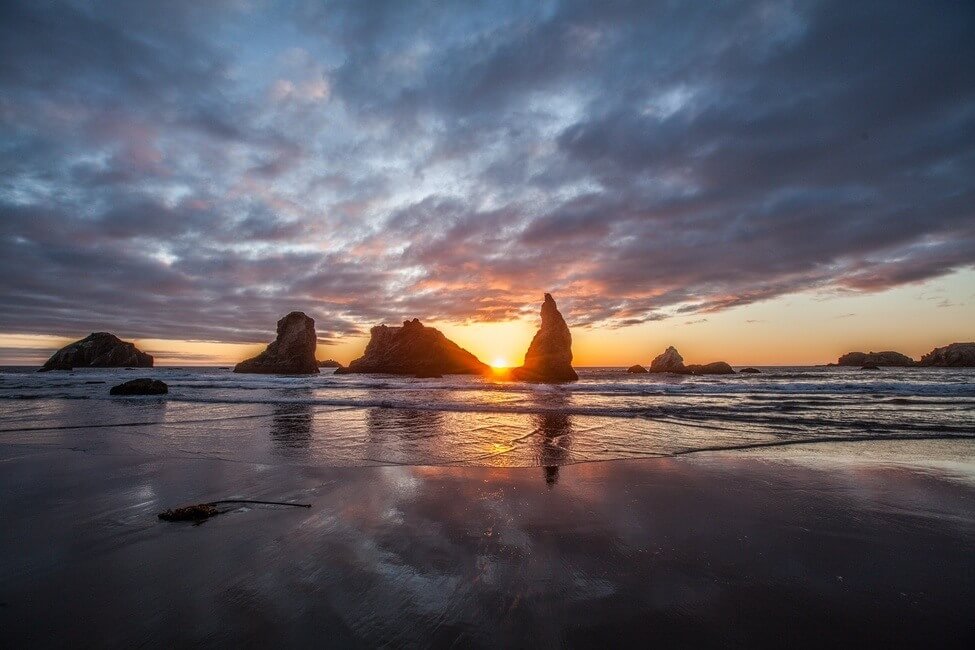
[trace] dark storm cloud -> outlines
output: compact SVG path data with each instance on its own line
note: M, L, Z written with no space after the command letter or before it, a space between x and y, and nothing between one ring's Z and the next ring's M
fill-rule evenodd
M975 7L965 0L909 3L812 1L694 3L650 2L575 3L297 2L278 9L245 0L219 3L7 2L0 15L0 331L63 334L115 328L127 336L261 341L282 313L302 308L316 319L323 342L359 333L376 321L421 318L494 320L534 313L542 291L555 291L574 324L624 326L686 314L713 312L802 290L878 291L973 266L975 254Z

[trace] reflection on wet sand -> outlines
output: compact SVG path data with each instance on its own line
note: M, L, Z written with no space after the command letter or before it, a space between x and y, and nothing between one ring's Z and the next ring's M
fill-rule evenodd
M85 454L64 450L34 455L0 447L6 466L0 477L0 557L0 628L9 647L49 646L55 634L97 646L127 646L147 639L156 646L320 645L323 638L336 647L516 647L530 639L538 646L793 647L963 647L972 640L971 604L975 598L971 483L940 479L935 465L917 470L858 463L803 465L742 458L661 459L561 466L557 491L541 487L537 468L388 467L332 469L309 465L227 463L220 459L148 458L133 471L133 456ZM232 513L199 527L160 524L154 516L161 506L230 493L246 486L248 497L311 502L311 510L254 509ZM543 424L557 441L568 422L554 418ZM305 418L281 412L281 434ZM64 599L64 593L85 593L85 598Z
M427 458L436 459L438 453L442 454L447 450L431 448L431 443L442 441L444 433L444 412L419 409L396 409L376 407L368 409L366 417L366 443L364 453L364 459L379 462L406 463L428 449Z
M398 439L415 440L433 436L443 436L443 412L430 410L381 408L368 409L367 420L368 433L370 442L390 442L391 437Z
M296 403L297 404L284 404L276 406L272 416L270 434L277 450L290 453L296 450L307 450L311 443L314 414L312 405Z
M572 441L572 416L566 413L555 411L546 411L532 415L532 422L539 436L538 464L542 466L546 484L553 487L558 482L559 466L567 462ZM536 401L549 408L556 407L564 407L568 405L568 398L563 394L536 396Z

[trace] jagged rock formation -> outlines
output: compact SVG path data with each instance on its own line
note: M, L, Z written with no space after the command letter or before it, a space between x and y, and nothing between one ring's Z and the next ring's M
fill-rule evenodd
M664 352L653 359L649 369L649 373L664 373L687 374L687 372L683 362L683 358L673 346L669 346Z
M975 367L975 342L956 342L944 347L936 348L922 357L918 365L932 367Z
M447 374L485 374L491 369L472 354L448 339L437 329L425 326L417 319L404 322L402 327L374 326L370 331L370 340L362 356L350 363L348 367L337 369L335 374L374 373L436 377Z
M646 368L638 364L632 366L627 369L627 373L634 374L643 374L648 372Z
M110 395L156 395L168 393L168 386L163 381L146 378L141 378L128 381L113 387L110 391Z
M137 349L133 343L123 341L113 334L105 332L98 332L66 346L59 350L42 366L41 371L60 370L69 370L82 367L136 367L145 368L153 366L153 357Z
M324 360L318 361L318 368L339 368L343 366L338 361L331 359L327 359L329 360Z
M315 355L317 343L314 320L302 312L296 311L288 314L277 322L277 338L267 346L266 350L257 356L237 364L233 370L237 373L274 374L314 374L319 372L318 365Z
M721 361L704 364L693 364L685 366L682 357L674 346L669 346L666 351L654 358L648 372L655 373L688 374L702 375L721 374L734 374L733 368L725 362Z
M512 377L517 380L542 383L574 381L579 378L572 366L571 333L554 300L549 293L545 293L541 311L541 326L535 335L526 353L524 364L520 367L511 370Z
M706 364L692 364L685 367L686 372L697 375L732 374L735 372L731 366L724 361L719 361Z
M886 366L895 367L910 367L917 364L913 359L895 351L890 351L874 352L872 351L868 353L860 352L852 352L845 354L840 357L835 365L842 366L863 366L874 365L882 367Z

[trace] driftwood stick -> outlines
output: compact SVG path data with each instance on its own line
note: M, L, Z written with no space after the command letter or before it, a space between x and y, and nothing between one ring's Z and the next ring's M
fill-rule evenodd
M255 504L274 505L311 508L311 504L272 501L256 500L233 499L208 502L208 505L226 504L233 503Z
M199 523L209 518L229 510L219 510L215 507L219 504L258 504L310 508L312 504L272 501L237 499L220 500L167 510L158 514L158 518L167 521L192 521Z

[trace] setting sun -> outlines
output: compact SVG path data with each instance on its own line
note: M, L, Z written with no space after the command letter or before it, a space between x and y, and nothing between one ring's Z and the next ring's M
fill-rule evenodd
M490 364L492 368L499 369L508 368L509 365L506 359L502 358L494 358Z

